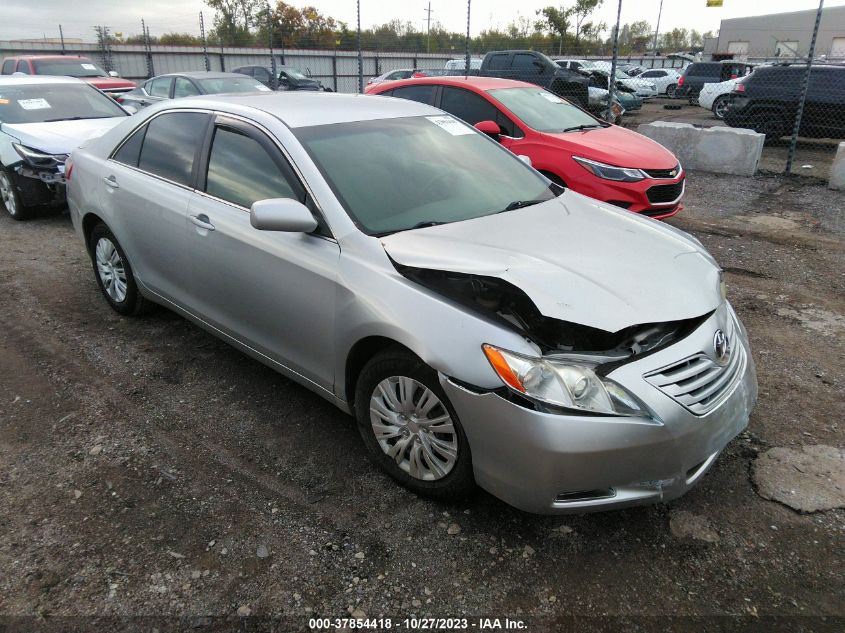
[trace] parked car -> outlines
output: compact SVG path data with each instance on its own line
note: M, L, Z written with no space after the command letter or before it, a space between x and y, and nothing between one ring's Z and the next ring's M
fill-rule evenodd
M621 104L618 98L618 95L614 95L614 100L608 116L609 95L609 91L591 86L588 88L589 102L587 110L597 117L602 119L610 123L621 124L622 119L625 109Z
M654 82L638 77L634 78L629 76L617 67L615 76L617 89L633 93L642 99L650 99L658 95ZM592 84L607 89L609 86L609 81L611 66L609 62L595 62L592 66L586 67L581 71L586 73L593 79Z
M296 91L332 91L323 86L321 82L312 78L296 68L288 66L277 66L277 85L273 87L271 69L260 66L245 66L234 69L232 72L246 75L254 78L266 86L277 90Z
M717 83L742 77L752 71L753 65L734 60L706 62L695 62L688 65L685 69L683 74L678 80L674 97L688 99L691 104L695 104L704 83Z
M0 78L0 199L5 210L16 220L27 220L38 205L63 203L65 199L65 164L68 154L87 139L101 134L126 118L128 114L110 98L86 82L73 78L54 76L37 77L13 76Z
M575 59L553 58L556 64L562 68L574 70L579 70L592 67L593 62L582 59Z
M647 69L641 66L633 64L621 64L620 69L628 75L632 77L637 77L641 75Z
M685 175L676 157L661 145L635 132L606 123L552 93L525 82L481 77L442 77L405 80L375 87L372 93L409 99L437 107L480 129L516 154L529 157L534 167L554 182L588 196L634 212L657 218L669 217L681 210L685 183Z
M196 71L192 72L165 74L149 79L141 86L130 92L118 97L117 101L133 112L164 100L206 94L215 94L264 91L271 90L258 80L234 73Z
M734 87L729 104L724 114L724 122L733 127L750 128L765 135L769 141L791 133L799 103L806 66L802 63L759 67L750 75L739 80ZM809 78L808 89L799 134L808 137L845 138L845 66L834 64L824 65L813 65Z
M713 83L705 83L700 91L697 102L699 106L712 111L714 115L717 119L723 119L732 96L731 94L740 78L735 78L723 82Z
M481 67L476 74L480 76L518 80L538 85L583 107L588 107L588 89L589 81L578 71L562 68L551 59L540 52L527 50L489 51L483 59Z
M497 143L452 116L420 103L355 95L294 95L208 97L173 101L145 110L74 153L69 195L72 222L92 260L95 277L109 306L122 315L139 313L159 302L354 415L367 453L390 476L413 491L441 499L463 498L478 485L523 510L546 513L585 512L675 499L697 483L730 441L746 427L758 390L746 332L725 296L719 266L696 239L670 226L626 213L555 185Z
M16 72L28 75L43 75L75 77L84 81L113 97L132 90L137 86L131 81L121 78L116 71L107 72L87 57L70 55L30 55L4 58L2 66L2 75L11 75Z
M646 80L654 84L657 94L673 97L679 80L682 75L676 69L668 68L661 68L659 69L653 69L645 70L637 75L638 79Z
M443 69L450 71L464 71L466 67L466 59L464 58L448 60ZM483 58L471 57L469 66L470 70L480 70L482 66Z
M385 82L409 78L420 75L416 69L399 69L386 72L379 76L368 79L367 86L379 84Z

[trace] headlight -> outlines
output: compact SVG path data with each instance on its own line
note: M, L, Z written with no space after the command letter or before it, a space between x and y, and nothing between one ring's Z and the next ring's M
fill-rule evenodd
M14 143L13 147L23 160L34 167L47 168L52 168L64 163L67 159L68 155L64 154L55 155L42 152L27 147L20 144Z
M573 156L574 160L599 178L615 181L632 182L643 180L645 177L642 172L638 169L617 167L577 156Z
M590 363L580 358L569 360L563 357L553 359L529 357L484 344L483 351L494 370L508 388L529 398L555 406L603 414L629 416L650 416L635 397L614 381L597 375Z

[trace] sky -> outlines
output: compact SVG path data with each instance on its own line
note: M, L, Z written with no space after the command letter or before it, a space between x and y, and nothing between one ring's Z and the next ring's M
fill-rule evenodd
M17 39L45 37L58 37L58 25L62 24L64 35L95 41L93 26L97 24L110 26L113 32L122 32L125 36L141 32L140 20L145 19L152 35L173 31L199 34L198 13L204 11L207 30L213 22L213 12L200 0L0 0L2 19L0 26L0 39ZM756 0L724 0L724 8L707 8L705 0L664 0L660 27L661 32L675 28L695 29L701 32L718 30L720 19L817 8L818 0L767 0L764 4ZM485 29L505 26L520 15L534 21L538 9L551 4L558 6L561 0L521 0L515 10L513 0L472 0L471 33L475 35ZM398 18L424 28L426 0L361 0L362 28L379 24ZM462 32L466 29L466 3L461 0L431 0L432 20L440 22L447 30ZM356 0L290 0L294 6L312 5L325 14L346 22L354 29L356 18ZM622 23L644 19L655 25L661 0L622 0ZM603 4L593 17L610 25L616 21L617 0L604 0ZM824 6L839 6L845 4L845 0L827 0ZM571 4L573 0L564 0L563 5Z

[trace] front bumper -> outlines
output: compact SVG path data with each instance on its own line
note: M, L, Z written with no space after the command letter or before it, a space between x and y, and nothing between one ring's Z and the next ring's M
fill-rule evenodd
M745 349L746 364L719 404L704 416L695 415L644 379L645 374L712 347L713 334L733 313L726 303L694 332L677 344L614 370L609 376L638 396L653 414L653 418L568 415L541 412L512 402L492 392L476 393L442 376L441 382L462 423L472 451L475 479L481 487L510 504L525 511L547 514L580 513L667 501L681 496L705 474L727 443L745 428L757 397L756 373L744 329L737 327L736 343Z
M603 179L591 174L577 164L573 174L577 178L567 177L571 174L564 174L564 179L576 192L627 210L657 219L664 219L675 215L684 208L682 202L685 190L685 171L673 179L661 179L649 178L636 182L622 182ZM651 202L648 191L654 187L666 187L664 186L677 187L679 192L675 199L664 202ZM666 198L656 198L662 200Z

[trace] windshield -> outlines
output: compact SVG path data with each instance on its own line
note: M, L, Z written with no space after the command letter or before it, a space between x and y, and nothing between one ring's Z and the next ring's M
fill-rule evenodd
M41 75L51 75L81 77L107 77L107 73L89 60L85 59L79 59L70 58L66 59L32 60L35 69L35 73Z
M297 70L293 69L286 69L281 72L289 77L298 80L308 80L309 78L305 75Z
M512 112L528 126L540 132L559 132L583 126L600 127L602 123L587 113L557 96L545 90L537 88L507 88L490 90L489 94Z
M317 165L350 216L365 233L380 235L427 225L456 222L489 215L532 202L548 200L555 196L547 181L498 144L448 114L344 123L294 129L295 134Z
M200 79L198 81L202 89L204 94L217 94L247 92L264 91L269 91L267 87L258 81L252 78L244 76L243 78L235 78L231 77Z
M84 84L66 83L68 84L40 84L5 86L0 86L0 122L10 124L43 122L76 119L89 119L128 116L126 112L110 98L96 89Z

